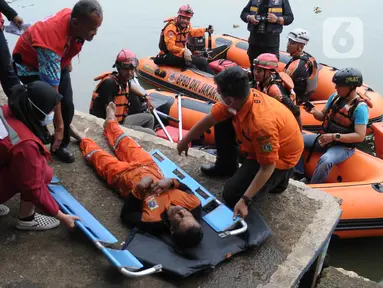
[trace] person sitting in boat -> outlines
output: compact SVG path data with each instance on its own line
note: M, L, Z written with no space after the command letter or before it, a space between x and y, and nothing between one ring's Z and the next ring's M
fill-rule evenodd
M286 106L294 115L301 129L302 127L300 112L300 108L295 104L295 94L287 90L284 86L286 82L292 82L285 85L293 86L292 79L286 74L283 75L288 79L282 79L281 75L277 71L278 65L278 61L277 57L273 54L269 53L265 53L260 55L255 59L253 64L254 70L254 76L256 84L256 89L276 99Z
M297 28L288 34L288 38L287 51L292 57L285 67L285 72L294 80L294 89L296 93L297 100L297 104L300 105L304 102L309 101L311 96L316 90L318 83L318 64L313 56L303 50L309 39L309 35L307 31L301 28Z
M336 86L336 92L331 95L322 111L318 111L315 107L307 105L306 111L313 115L318 121L323 121L323 125L319 135L313 134L303 134L305 147L311 151L320 152L324 153L318 162L310 182L311 184L324 183L326 180L333 166L343 162L354 154L356 145L365 140L367 126L369 117L368 105L371 106L371 103L364 99L357 93L356 88L363 84L363 78L361 72L353 68L346 68L337 71L334 75L332 81ZM295 179L304 177L304 163L302 157L295 170Z
M142 101L138 97L145 101L149 109L154 109L150 98L146 93L146 91L132 81L136 69L138 65L138 60L135 54L131 51L127 49L123 49L118 53L114 66L118 71L104 73L93 79L96 81L101 80L96 87L93 93L89 111L94 116L105 119L106 115L105 110L108 103L113 102L117 105L116 116L117 122L133 129L155 135L153 130L154 126L154 118L150 113L146 113L140 109ZM139 111L133 115L132 110Z
M12 87L8 100L8 104L0 108L0 217L9 214L9 208L3 204L15 195L20 193L19 215L16 224L16 228L22 230L47 230L55 228L60 224L60 220L68 226L73 228L78 217L64 214L59 210L59 206L53 198L47 187L53 176L52 170L47 163L47 159L51 160L50 154L45 145L50 143L51 136L46 126L53 121L53 111L64 97L55 90L52 86L45 82L37 80L25 86L18 83ZM38 208L49 216L35 213L35 207Z
M130 226L136 226L150 233L155 234L169 230L175 243L182 247L190 247L196 245L202 240L203 232L200 224L202 207L200 201L188 187L175 179L165 178L160 169L149 154L131 138L126 135L118 124L116 116L116 105L112 102L106 107L106 118L104 126L104 134L118 158L103 150L92 140L81 134L72 124L73 137L79 141L81 150L85 158L96 170L97 174L107 181L110 186L117 190L125 200L121 213L121 221Z
M217 151L216 163L212 165L202 165L201 170L209 176L232 176L225 184L222 194L224 200L229 207L234 207L234 218L239 214L244 218L248 213L248 206L253 199L261 200L269 193L281 193L287 188L293 168L299 160L304 148L303 139L300 129L293 115L285 106L275 99L255 89L251 89L248 74L241 67L237 66L220 72L214 78L220 98L219 102L214 104L210 113L197 123L177 145L178 153L187 152L189 142L199 137L213 125L215 130L215 140ZM239 143L241 152L247 156L238 170L238 159L239 153L237 143Z
M207 58L194 55L193 56L191 51L185 46L189 35L193 37L202 37L206 32L213 33L213 26L209 25L209 28L192 28L190 21L194 13L192 7L189 5L182 5L178 11L178 16L165 21L167 23L161 32L159 46L160 51L154 60L154 63L158 65L167 65L181 67L189 66L193 64L199 69L208 73L213 74L213 72L209 66Z

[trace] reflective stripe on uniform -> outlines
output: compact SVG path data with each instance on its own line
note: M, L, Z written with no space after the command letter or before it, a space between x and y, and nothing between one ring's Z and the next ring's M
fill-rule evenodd
M283 12L283 8L269 8L268 11L270 13L282 13Z
M16 143L20 142L20 139L18 135L14 129L8 124L4 116L2 108L0 106L0 117L4 125L8 132L8 136L12 144L13 145L18 144Z
M250 7L250 11L257 12L258 11L258 7L252 6Z
M98 149L94 150L87 154L85 158L87 160L89 160L92 155L99 151L103 151L101 149Z
M119 136L117 138L113 147L114 150L116 150L118 145L123 138L127 137L129 136L124 133Z

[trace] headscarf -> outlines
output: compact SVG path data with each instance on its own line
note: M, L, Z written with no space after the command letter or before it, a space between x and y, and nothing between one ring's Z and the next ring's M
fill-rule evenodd
M27 85L18 84L12 87L12 92L8 100L9 107L15 117L22 122L45 144L49 144L51 139L50 134L46 126L41 125L40 121L44 120L45 116L50 113L59 102L61 101L62 97L52 86L42 81L35 81ZM35 105L46 114L41 113L34 105ZM33 104L30 103L31 100Z

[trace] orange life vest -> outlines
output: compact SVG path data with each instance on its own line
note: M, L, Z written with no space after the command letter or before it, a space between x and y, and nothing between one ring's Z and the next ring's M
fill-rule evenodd
M82 50L83 41L75 39L70 36L70 19L72 10L67 8L66 8L42 21L38 21L30 27L19 37L12 54L14 60L18 63L38 69L38 64L37 53L34 47L39 47L48 49L59 55L61 58L61 68L67 67L70 63L73 57L77 55Z
M295 56L291 57L290 61L286 64L285 69L285 71L287 71L289 66L295 61L297 60L301 60L305 62L307 68L310 73L310 75L306 78L299 77L295 79L294 80L296 86L302 87L304 91L305 89L305 94L307 95L314 92L316 89L318 85L318 75L319 77L318 69L318 65L314 57L308 53L303 51L304 52L300 55Z
M294 88L294 84L292 79L291 78L287 73L283 72L272 73L272 79L269 83L269 85L264 88L263 91L261 91L260 87L258 87L258 90L266 94L269 95L269 89L270 89L272 85L276 84L281 91L283 95L287 97L296 105L296 95L293 89Z
M178 17L174 17L167 19L163 22L168 22L165 26L161 31L159 44L159 48L163 54L164 52L165 54L169 52L166 46L164 34L165 29L171 24L173 24L176 28L175 35L176 33L176 46L184 48L186 46L187 38L190 32L190 26L184 29L180 29L176 24L176 18Z
M119 123L123 123L128 113L129 101L128 102L129 92L129 84L124 87L118 82L117 77L118 72L106 72L94 78L94 81L98 81L101 80L96 87L93 92L89 110L92 110L95 101L97 97L99 97L98 89L103 82L108 79L112 78L115 82L119 89L118 94L114 96L113 101L116 106L116 111L115 115Z
M366 103L366 101L359 96L359 95L348 103L342 107L339 103L342 98L338 95L333 98L331 104L330 102L329 110L322 125L321 133L338 133L345 134L354 132L354 123L353 116L355 111L357 107L360 103ZM352 143L342 143L341 142L342 146L353 147L356 145Z

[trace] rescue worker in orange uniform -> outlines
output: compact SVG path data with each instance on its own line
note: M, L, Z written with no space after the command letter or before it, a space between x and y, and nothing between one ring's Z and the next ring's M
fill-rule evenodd
M316 120L323 121L322 129L319 135L313 134L303 134L306 149L312 149L311 152L324 152L318 162L310 182L312 184L324 183L326 180L333 166L343 162L354 154L356 145L364 141L369 117L368 106L372 107L372 103L362 98L355 89L363 84L363 78L361 72L352 68L346 68L337 71L334 75L332 80L336 87L336 92L331 95L322 111L318 111L315 107L306 106L306 111L313 115ZM302 157L295 170L296 174L294 178L298 179L304 177L304 163Z
M299 105L310 100L311 95L315 92L318 84L318 65L314 57L302 50L309 40L309 35L307 31L301 28L298 28L288 34L288 39L287 52L290 53L291 58L284 68L285 72L293 79L294 85L294 91L296 92L297 104Z
M47 83L40 81L36 81L26 86L19 84L12 87L11 94L8 100L8 105L0 106L0 217L8 214L10 209L3 204L17 194L20 194L20 203L16 228L22 230L40 231L53 229L59 225L61 221L68 226L73 228L78 217L64 214L59 209L58 205L49 191L47 185L51 182L53 173L46 160L51 160L49 151L44 146L50 142L50 135L46 125L53 121L53 110L63 97ZM48 215L39 214L35 212L36 207Z
M176 244L183 247L190 247L198 244L203 236L203 231L199 222L201 218L201 206L200 201L189 188L175 179L165 178L160 169L149 154L131 138L124 133L116 120L115 114L116 106L112 102L107 106L104 134L115 153L117 158L102 149L92 140L82 135L72 126L73 135L80 143L80 147L85 158L96 170L97 174L101 177L125 199L125 204L121 212L121 220L128 225L136 226L150 233L156 234L169 230Z
M54 118L55 130L51 148L51 152L60 160L66 162L72 162L75 160L74 155L68 148L70 140L70 131L69 127L74 115L74 111L73 94L70 75L71 63L72 58L79 54L85 41L92 41L97 31L103 20L103 14L102 9L98 1L86 0L79 0L72 9L66 8L47 18L42 21L38 21L31 26L19 37L12 54L15 68L17 75L23 84L28 84L34 81L39 80L45 81L56 89L63 97L61 101L55 110Z
M293 168L299 160L304 148L301 131L292 113L279 101L250 87L248 75L243 69L237 66L220 72L214 78L220 98L219 102L213 105L211 112L198 122L177 145L178 153L187 152L189 142L200 137L206 130L213 126L215 130L215 140L217 151L216 163L212 165L202 165L201 170L206 174L212 176L232 176L225 184L222 195L227 205L234 208L234 216L246 217L248 213L248 208L253 198L262 199L268 193L282 193L287 187ZM238 160L239 152L237 142L240 146L240 151L247 156L238 170Z
M208 64L207 58L192 55L192 52L185 46L189 35L193 37L202 37L208 31L211 35L214 31L213 26L209 25L209 28L192 28L190 21L194 13L192 8L189 4L180 6L178 12L178 16L164 21L164 22L168 22L162 30L159 43L159 47L160 51L154 61L158 65L166 65L184 67L193 64L199 69L208 73L213 74L213 72Z
M254 70L254 74L256 85L256 89L276 99L286 106L294 115L301 129L302 127L300 112L300 108L295 104L295 94L292 90L293 85L292 80L287 74L277 73L278 61L277 57L273 54L269 53L265 53L260 55L255 59L253 64ZM289 92L284 86L284 81L289 82L288 84L291 90ZM281 74L285 77L286 78L282 79Z
M142 131L150 134L155 135L154 129L154 117L149 113L143 112L141 106L141 100L136 98L141 97L146 104L147 108L154 109L151 100L144 89L132 81L136 69L138 65L138 60L135 54L131 51L127 49L123 49L118 54L114 65L112 66L117 68L117 72L110 72L104 73L94 79L100 81L93 92L92 99L90 105L90 114L100 118L106 119L106 107L112 101L116 106L116 112L115 116L118 123L122 124L130 128ZM142 112L133 114L130 110Z

